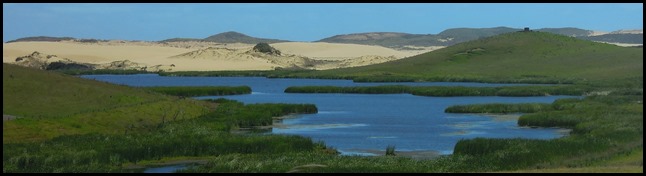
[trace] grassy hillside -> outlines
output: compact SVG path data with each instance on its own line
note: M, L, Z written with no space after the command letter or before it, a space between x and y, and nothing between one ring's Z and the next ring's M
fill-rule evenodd
M583 36L587 36L591 34L592 32L593 31L583 29L575 28L567 27L569 28L542 28L537 30L537 31L544 32L548 32L556 34L578 37Z
M513 32L463 43L412 57L385 63L367 66L301 73L294 73L289 76L306 77L349 78L374 81L384 80L395 81L399 78L406 78L419 81L429 80L434 81L471 81L494 82L532 82L532 80L554 80L551 82L582 82L618 79L628 79L641 80L643 72L643 48L627 48L606 44L582 40L570 37L543 32Z
M163 121L197 117L208 110L205 103L189 99L181 99L142 89L83 79L55 72L32 69L9 64L3 64L3 114L17 117L17 119L3 122L3 142L39 140L50 138L65 134L77 134L94 132L103 133L122 133L128 129L142 129L153 126Z

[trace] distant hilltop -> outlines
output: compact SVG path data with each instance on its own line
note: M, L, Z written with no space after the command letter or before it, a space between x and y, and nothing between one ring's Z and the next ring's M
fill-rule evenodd
M410 46L450 46L460 43L501 34L523 30L523 28L497 27L491 28L454 28L445 30L437 34L414 34L394 32L376 32L345 34L337 35L319 40L314 42L341 43L353 44L374 45L399 49L406 48ZM546 32L568 36L593 41L615 43L638 44L643 44L643 29L620 30L611 32L602 32L569 27L563 28L548 28L532 29L533 31ZM163 40L157 42L206 42L229 43L242 43L249 44L291 42L287 40L272 39L252 37L238 32L230 31L212 35L203 39L189 38L174 38ZM108 40L90 39L78 39L70 37L58 37L39 36L35 37L29 37L13 40L6 43L15 42L44 41L52 42L67 41L71 40L79 42L99 42Z
M456 28L448 29L437 34L418 34L396 33L384 32L360 33L339 35L319 40L319 42L360 44L373 45L378 45L393 48L403 48L408 45L419 46L449 46L460 43L501 34L524 30L520 28L498 27L492 28ZM608 33L583 29L567 27L568 28L552 28L530 29L534 31L546 32L588 40L602 42L624 43L633 44L643 44L643 34L642 30L621 30Z
M241 33L230 31L228 32L221 33L214 35L213 35L203 39L180 38L176 38L159 41L161 42L165 42L188 41L203 41L208 42L229 43L243 43L250 44L265 43L269 43L290 42L286 40L270 39L252 37Z
M29 37L21 38L14 40L8 41L7 43L16 42L20 42L39 41L56 42L65 41L69 41L86 42L90 42L109 41L107 40L87 39L78 39L71 37L58 37L40 36L36 36L34 37Z
M610 34L643 34L643 29L636 29L632 30L621 30L610 32Z

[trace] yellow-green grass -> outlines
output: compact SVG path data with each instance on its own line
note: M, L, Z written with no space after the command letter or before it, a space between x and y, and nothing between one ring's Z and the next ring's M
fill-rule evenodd
M27 68L9 64L3 64L3 114L16 116L16 119L3 122L3 143L14 142L40 141L62 135L69 134L100 133L125 133L126 129L133 130L151 127L163 121L175 120L185 118L193 118L208 112L207 102L188 99L183 99L137 88L117 85L65 75L60 73Z
M166 122L194 118L207 112L207 108L199 101L188 99L172 100L162 101L133 106L123 107L105 110L100 110L77 114L65 117L55 118L20 118L13 120L4 122L3 127L3 143L41 141L63 135L94 133L113 134L121 134L137 132L153 129L163 121Z

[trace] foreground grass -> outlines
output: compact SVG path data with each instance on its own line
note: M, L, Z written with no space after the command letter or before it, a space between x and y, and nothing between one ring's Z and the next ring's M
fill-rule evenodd
M238 127L246 127L267 124L266 120L274 116L279 116L294 113L316 113L316 108L311 105L265 104L244 105L238 102L220 99L212 102L220 103L218 108L197 118L177 120L159 124L148 130L123 134L100 134L96 133L77 135L65 135L41 142L4 143L3 148L3 172L127 172L126 167L139 161L149 161L172 157L186 157L215 156L236 153L273 154L291 152L311 152L315 149L321 149L325 148L323 143L314 143L308 138L297 136L269 135L240 135L230 134L229 130Z
M249 114L274 114L279 115L297 112L315 112L306 105L291 105L269 104L246 105L233 101L221 99L212 102L220 103L215 111L198 118L175 121L158 126L156 130L125 135L121 134L110 135L98 134L74 135L63 136L45 142L29 143L15 143L3 145L3 168L5 172L129 172L125 167L141 161L147 163L165 158L217 156L204 165L189 169L181 172L452 172L531 171L536 168L559 171L560 168L571 168L563 171L582 172L598 172L586 168L604 168L617 167L612 172L634 172L635 168L643 165L643 105L639 102L644 97L633 95L591 96L582 100L569 100L556 103L562 109L541 111L535 114L556 112L585 119L575 125L572 133L564 138L548 140L514 139L488 139L480 138L460 141L456 146L453 155L443 156L433 160L417 160L401 157L364 157L331 155L321 151L326 148L323 144L314 143L309 139L295 136L253 135L249 136L233 135L227 132L236 126L263 125L265 120ZM551 118L545 118L541 121L555 121ZM562 123L558 121L550 123Z
M511 170L533 168L552 168L567 167L572 168L581 167L632 166L643 166L643 107L642 103L643 95L609 95L607 96L591 96L581 100L573 99L566 99L552 104L553 109L548 108L539 110L535 113L522 115L517 123L521 126L548 127L560 127L573 129L569 136L562 138L550 140L515 139L491 139L479 138L459 141L454 148L454 155L464 155L475 156L479 158L489 158L491 164L500 166L504 170Z
M542 169L526 170L506 171L502 171L499 173L643 173L643 166L618 166L616 167L595 167L573 168L560 168Z
M565 86L521 86L499 87L453 87L433 86L425 87L393 85L385 85L383 86L367 86L347 87L325 86L294 86L286 88L284 92L289 93L349 93L372 94L385 94L408 93L415 95L426 96L440 96L444 97L451 96L537 96L560 95L572 95L581 96L591 91L592 89L586 86L575 86L571 85Z

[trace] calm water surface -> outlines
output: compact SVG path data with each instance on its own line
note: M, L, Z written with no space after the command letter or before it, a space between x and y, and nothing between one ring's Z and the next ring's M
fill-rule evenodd
M153 74L141 74L139 75L85 75L80 77L132 86L239 86L246 85L252 88L252 94L244 95L194 97L198 99L221 98L233 99L246 103L313 103L318 107L319 113L315 114L299 115L295 118L282 120L286 127L272 128L272 133L300 135L310 137L315 141L322 141L346 154L375 155L364 150L385 150L388 145L395 145L397 151L437 151L443 154L450 154L458 140L478 137L499 138L517 138L550 139L564 136L563 130L554 128L521 128L517 126L517 118L497 118L475 114L452 114L444 113L444 109L452 105L488 103L550 103L557 99L574 97L570 96L521 97L433 97L415 96L408 94L380 94L376 95L360 94L287 94L282 92L289 86L310 86L319 85L342 86L406 85L411 86L459 86L484 87L528 85L522 84L451 83L442 82L408 83L355 83L349 80L289 79L271 79L260 77L164 77Z

